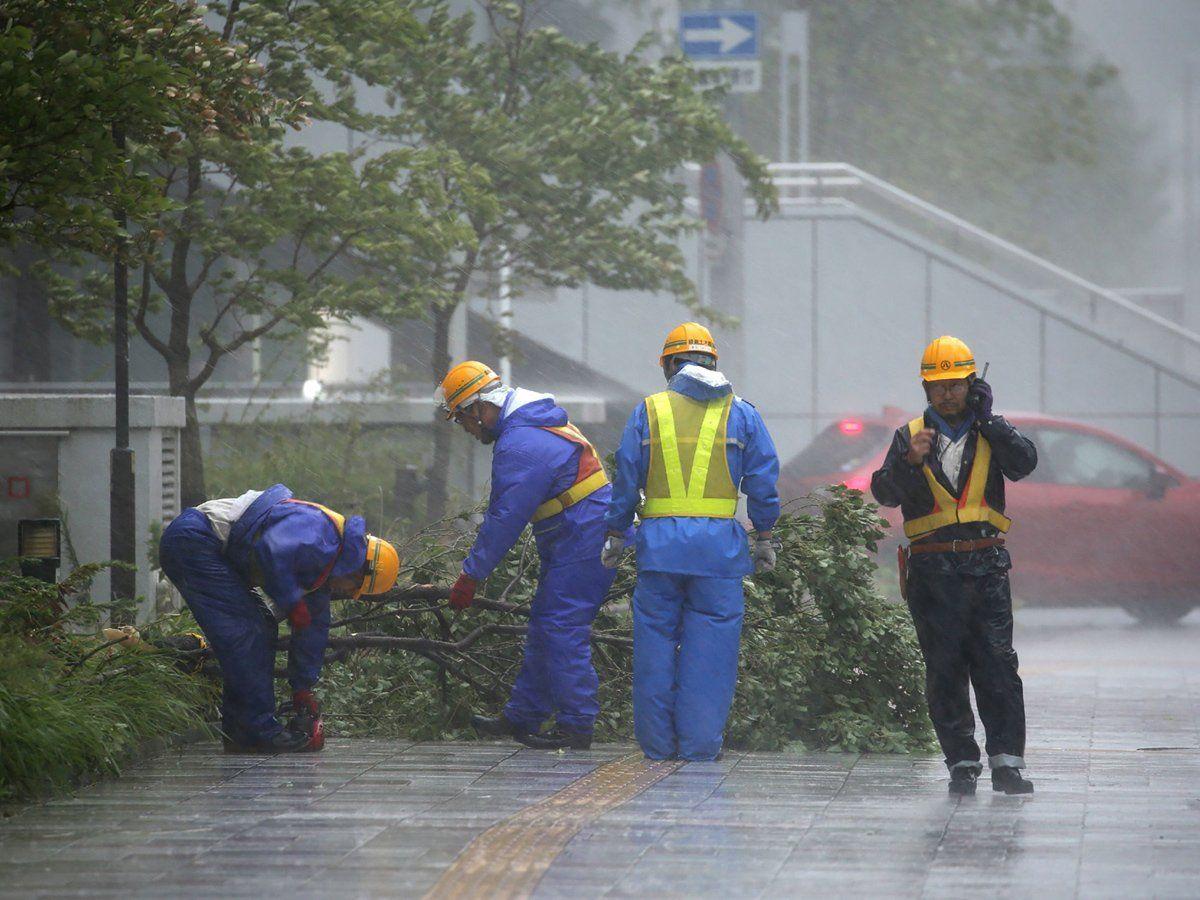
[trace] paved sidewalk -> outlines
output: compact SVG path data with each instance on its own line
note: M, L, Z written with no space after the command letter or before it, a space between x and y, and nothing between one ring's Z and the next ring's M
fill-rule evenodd
M1023 659L1030 716L1029 762L1038 793L1027 799L993 794L985 783L977 797L953 800L945 794L946 773L939 758L841 754L731 754L721 762L685 765L622 804L584 820L538 884L536 896L879 896L1200 897L1200 622L1161 632L1137 629L1114 612L1094 619L1081 613L1022 615L1018 646ZM607 746L586 754L519 750L510 744L416 744L334 739L321 755L264 758L224 756L211 744L186 748L141 765L127 775L0 822L0 897L64 896L417 897L433 886L473 837L629 752L626 746Z

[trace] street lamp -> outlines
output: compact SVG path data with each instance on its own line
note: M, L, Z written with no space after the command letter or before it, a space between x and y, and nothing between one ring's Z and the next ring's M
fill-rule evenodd
M59 519L51 518L18 520L18 555L20 559L20 571L23 576L35 578L48 583L56 583L57 579L56 575L61 559L61 523Z

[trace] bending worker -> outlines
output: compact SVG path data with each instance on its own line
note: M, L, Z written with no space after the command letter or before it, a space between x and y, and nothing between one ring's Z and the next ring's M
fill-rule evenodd
M451 368L434 398L443 412L479 442L493 447L490 499L482 525L450 596L450 605L459 611L471 606L478 585L489 576L531 522L541 564L521 668L507 704L498 717L472 716L472 724L481 734L510 735L530 747L589 749L598 708L598 678L591 662L591 625L615 576L600 564L599 555L604 539L604 514L612 489L596 451L550 395L505 386L495 372L483 363L468 361ZM557 726L544 734L539 729L552 714Z
M250 491L236 498L211 500L183 511L165 530L160 541L161 568L182 595L219 660L223 679L222 724L227 750L247 752L287 752L322 749L324 737L313 688L320 674L330 621L330 601L386 592L395 584L400 562L394 546L365 532L365 521L357 515L348 519L318 504L294 499L288 487L278 483L264 491ZM287 670L293 693L294 718L288 728L277 719L273 685L278 622L286 618L292 627Z
M607 515L608 533L603 556L604 564L616 567L636 511L641 513L636 543L638 577L633 599L634 655L633 694L636 738L648 759L715 760L721 752L724 728L735 690L744 602L742 580L748 573L769 571L776 562L771 530L781 511L776 489L779 465L773 441L754 406L734 396L730 382L716 369L717 348L707 327L686 322L669 332L659 360L668 384L667 390L650 396L629 416L617 454L613 496ZM747 496L748 515L757 533L751 552L745 528L735 519L739 487Z
M1008 572L1012 563L1001 536L1011 525L1005 514L1005 478L1016 481L1033 471L1038 461L1034 445L993 409L992 388L978 376L972 351L959 339L944 335L926 347L921 363L921 379L928 405L923 415L897 430L882 467L872 476L872 492L879 504L902 507L905 534L912 542L900 551L901 586L914 622L927 669L926 691L930 715L951 775L950 793L973 795L982 768L967 684L974 685L977 706L984 725L993 789L1010 794L1033 793L1033 784L1021 776L1025 741L1023 690L1012 640L1013 619Z

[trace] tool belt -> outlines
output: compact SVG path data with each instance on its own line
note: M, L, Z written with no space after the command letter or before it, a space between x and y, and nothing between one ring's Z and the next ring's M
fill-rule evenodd
M990 537L968 540L958 540L947 542L914 542L897 548L900 593L903 600L907 601L909 568L908 563L909 555L946 552L958 553L975 551L1005 544L1005 539L998 537Z
M910 554L951 552L955 553L975 551L1005 544L1005 539L998 537L991 537L968 540L958 540L947 542L912 542L907 549Z

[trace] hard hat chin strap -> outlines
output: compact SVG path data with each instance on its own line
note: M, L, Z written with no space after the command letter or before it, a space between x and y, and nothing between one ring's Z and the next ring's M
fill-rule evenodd
M474 419L479 430L483 443L488 444L493 443L498 436L493 428L489 427L482 419L480 405L485 402L490 402L476 398L470 405L470 409L469 416Z

